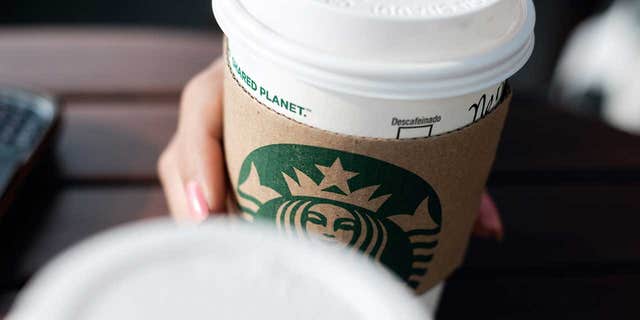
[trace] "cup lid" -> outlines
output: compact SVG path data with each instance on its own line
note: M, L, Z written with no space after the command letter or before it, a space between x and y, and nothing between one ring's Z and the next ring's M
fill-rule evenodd
M270 229L221 220L203 226L177 228L173 223L165 221L129 226L97 237L73 249L56 260L41 273L36 278L20 296L8 319L15 320L47 319L51 320L72 319L100 320L105 319L256 319L261 318L298 319L428 319L426 312L404 286L389 273L360 255L318 244L287 240Z
M285 68L294 69L301 79L320 86L340 91L394 98L440 98L470 93L504 81L524 65L532 53L535 12L532 0L278 0L213 0L213 7L218 22L231 41L241 41L257 50L260 54Z

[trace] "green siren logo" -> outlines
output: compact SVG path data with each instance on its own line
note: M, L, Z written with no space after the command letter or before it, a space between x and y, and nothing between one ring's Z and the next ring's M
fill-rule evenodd
M246 218L251 221L259 219L275 224L279 231L304 238L309 231L319 236L311 238L351 247L387 265L415 289L427 275L429 263L433 260L441 224L441 206L437 194L429 184L413 173L391 164L365 156L318 147L282 144L263 147L252 152L245 160L241 169L238 186L239 204Z

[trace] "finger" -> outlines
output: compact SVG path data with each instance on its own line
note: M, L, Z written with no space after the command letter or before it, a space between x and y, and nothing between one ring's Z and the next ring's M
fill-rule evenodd
M165 194L171 215L178 221L198 221L203 219L194 213L197 211L191 209L186 192L176 157L176 143L174 139L160 158L158 165L159 178Z
M474 228L474 235L485 238L494 238L499 241L503 240L504 234L504 230L498 209L490 195L486 191L482 197L479 213Z
M218 60L211 66L191 80L184 91L181 104L181 116L178 131L182 141L183 148L181 156L183 160L183 179L189 185L197 184L202 190L208 209L213 212L221 212L225 209L226 185L224 159L221 140L222 136L222 101L223 65L222 60Z
M191 150L192 157L190 157L191 165L195 168L195 172L192 177L191 183L198 183L201 188L203 197L210 213L219 213L224 212L226 201L226 173L222 148L221 141L217 139L212 139L204 140L204 138L197 141L202 141L202 144L194 143L191 147L187 147Z
M199 129L217 139L222 138L222 100L224 60L218 59L207 68L193 78L186 86L183 92L181 102L181 112L179 122L178 130L182 130ZM199 123L197 127L192 126L195 123Z

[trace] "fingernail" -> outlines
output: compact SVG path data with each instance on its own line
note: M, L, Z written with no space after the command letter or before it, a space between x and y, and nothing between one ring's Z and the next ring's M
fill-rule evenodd
M198 221L204 221L209 215L209 210L208 205L201 187L197 182L189 182L186 189L189 204L191 208L191 213L193 218Z
M500 242L504 240L504 228L497 207L493 201L489 196L485 194L482 199L481 204L479 219L480 229L485 229L478 233L481 235L488 238L490 237Z
M489 231L493 237L495 239L501 243L504 238L504 228L502 225L502 221L500 218L500 214L496 205L491 197L485 196L482 201L484 208L487 212L491 212L490 218L488 220Z

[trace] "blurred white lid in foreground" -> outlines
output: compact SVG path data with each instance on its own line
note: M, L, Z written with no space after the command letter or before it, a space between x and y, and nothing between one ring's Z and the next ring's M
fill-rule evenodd
M199 227L177 227L170 222L158 222L128 226L96 237L80 245L58 258L39 275L20 296L10 316L9 320L132 319L343 319L429 319L426 313L405 287L389 273L359 255L321 245L287 240L269 230L222 220Z

